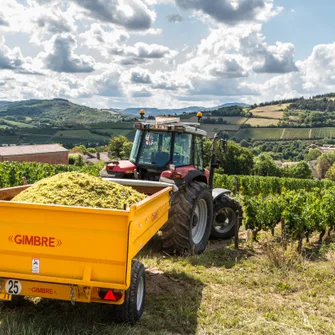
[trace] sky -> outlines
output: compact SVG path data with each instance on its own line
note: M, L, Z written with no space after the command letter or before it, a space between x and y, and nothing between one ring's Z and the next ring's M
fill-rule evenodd
M0 0L0 100L15 100L64 98L73 102L99 108L155 107L160 108L180 108L190 106L212 107L229 102L257 103L266 101L331 92L335 92L335 21L332 16L335 11L335 0L294 0Z

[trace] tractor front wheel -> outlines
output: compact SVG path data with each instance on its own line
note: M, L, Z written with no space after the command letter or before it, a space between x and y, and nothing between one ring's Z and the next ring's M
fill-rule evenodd
M240 221L242 217L242 209L239 203L233 199L226 195L222 195L216 202L214 206L214 215L212 228L211 233L211 237L222 239L226 239L232 237L235 233L235 229L236 225L240 226Z
M210 189L206 183L196 181L192 181L172 195L172 201L171 208L169 212L169 218L162 230L163 248L172 253L182 254L183 253L199 254L203 252L207 245L212 225L213 211L213 203Z

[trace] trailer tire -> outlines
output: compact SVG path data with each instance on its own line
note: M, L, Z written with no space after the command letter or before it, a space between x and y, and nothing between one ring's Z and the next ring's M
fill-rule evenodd
M236 225L241 226L241 221L243 212L241 207L239 203L235 200L226 195L222 195L214 204L214 212L213 223L211 231L211 237L219 239L225 239L233 237L235 234L235 229Z
M3 306L10 309L18 308L24 305L25 301L24 296L20 296L14 295L12 296L12 300L8 301L2 301Z
M182 253L198 254L202 253L206 248L211 230L213 215L213 201L210 189L207 184L193 180L182 188L172 195L172 203L170 208L168 221L162 229L162 234L163 248L168 252L174 254L184 254Z
M132 262L131 281L130 287L125 292L125 302L121 305L114 305L114 313L115 321L119 323L126 323L135 324L139 320L143 313L144 308L144 304L146 292L146 281L145 270L143 264L136 260Z

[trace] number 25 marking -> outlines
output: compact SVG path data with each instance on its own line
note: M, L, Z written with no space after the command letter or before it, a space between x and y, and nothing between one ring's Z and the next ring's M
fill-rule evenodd
M21 293L22 287L21 283L17 280L16 280L11 279L6 282L6 291L8 294L17 295Z

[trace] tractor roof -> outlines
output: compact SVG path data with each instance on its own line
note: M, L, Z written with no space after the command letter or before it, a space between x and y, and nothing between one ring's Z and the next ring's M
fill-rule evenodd
M152 130L166 132L189 133L203 136L207 136L207 132L203 130L199 129L201 123L180 122L180 118L157 117L155 120L150 120L140 121L135 123L135 128L143 130Z

